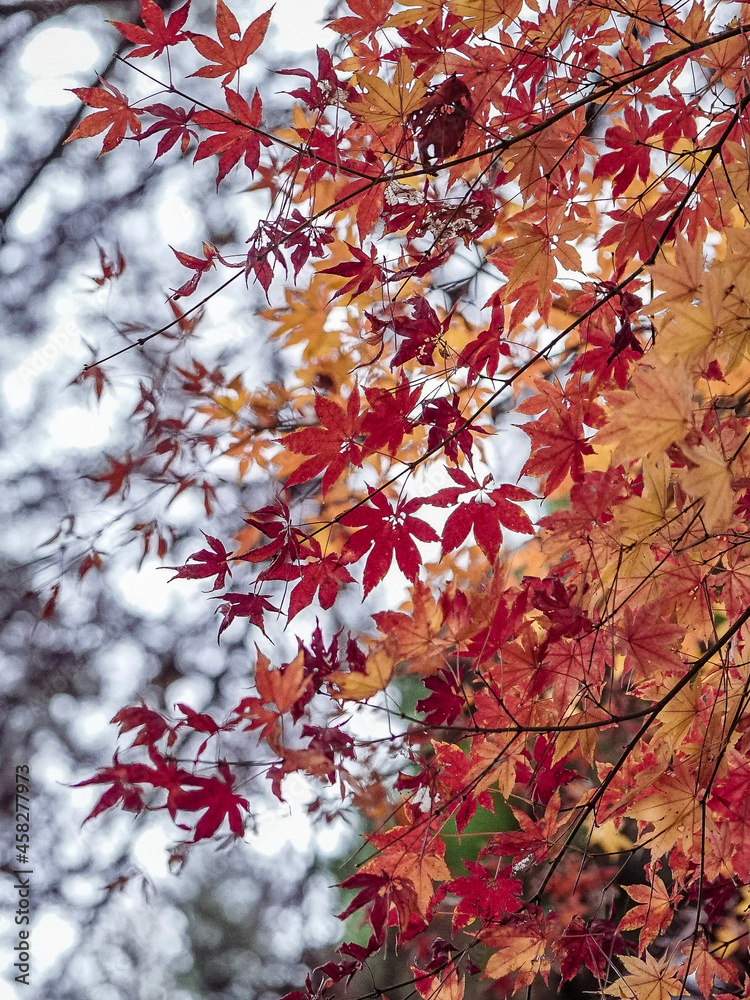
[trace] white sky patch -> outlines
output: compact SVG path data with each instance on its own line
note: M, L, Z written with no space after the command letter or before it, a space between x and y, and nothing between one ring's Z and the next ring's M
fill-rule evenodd
M133 860L147 874L153 878L167 877L170 873L168 863L169 847L174 841L174 833L153 824L138 836L134 843L132 851Z
M90 703L90 710L82 711L76 726L76 742L83 747L90 748L97 751L106 740L110 731L110 724L111 710L96 706L95 703Z
M38 230L43 223L49 202L49 195L45 192L41 192L27 200L13 215L13 228L18 235L25 236L31 236Z
M91 408L84 406L69 406L60 408L50 418L47 429L47 440L54 447L61 449L90 449L103 447L109 439L115 414L111 411L110 407L103 405L102 408Z
M17 1000L17 995L14 988L8 983L0 980L0 1000Z
M156 218L163 238L166 242L179 247L183 243L193 238L197 228L197 220L196 215L178 193L171 193L164 190L157 203Z
M72 104L76 100L75 95L69 94L69 88L82 85L83 81L88 80L102 58L102 54L93 37L86 31L67 27L47 26L34 33L23 49L19 61L21 70L31 78L26 93L27 103L50 107Z
M178 718L181 711L175 707L179 703L185 704L196 711L203 711L210 705L213 692L213 686L209 678L198 675L181 678L170 685L165 693L165 701L168 708Z
M54 966L58 959L75 944L77 935L74 927L55 911L49 910L41 915L34 923L32 930L33 952L33 975L41 976Z
M314 40L321 46L326 46L330 40L339 36L322 30L324 10L329 6L327 0L276 0L271 25L277 28L273 41L282 51L292 49L311 54ZM281 89L294 89L285 87Z
M256 815L256 832L249 832L244 839L261 854L270 857L276 855L289 846L300 852L304 852L308 850L313 840L313 829L307 814L307 805L315 795L309 781L299 774L290 774L283 781L283 791L285 804L288 808L286 812L277 809L267 810Z
M50 749L47 744L35 754L33 768L35 782L48 785L65 785L72 780L68 761Z
M170 574L159 568L162 564L147 560L141 569L132 568L122 571L117 582L121 594L127 604L146 618L160 618L167 614L176 596L174 588L168 588Z
M352 832L352 827L341 820L324 826L320 825L315 828L315 842L318 850L324 854L334 858L339 857L347 844L351 842Z

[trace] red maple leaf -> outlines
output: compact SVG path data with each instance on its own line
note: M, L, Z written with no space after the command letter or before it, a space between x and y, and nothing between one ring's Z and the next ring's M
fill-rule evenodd
M637 174L643 183L647 182L650 170L651 139L654 127L645 108L641 107L640 112L636 111L634 106L627 105L624 112L626 127L619 125L612 126L605 132L605 144L614 151L598 158L594 171L593 177L610 176L614 178L612 192L615 199L626 190Z
M312 109L323 110L331 104L341 87L340 83L334 69L331 54L325 49L318 46L316 50L317 54L318 70L316 75L303 68L292 69L282 69L277 71L280 75L303 76L310 81L309 89L300 88L288 93L293 97L303 101Z
M248 811L249 805L246 798L235 793L234 788L235 778L226 762L222 761L217 765L221 777L213 776L206 778L191 776L189 784L200 784L196 789L184 790L173 799L173 810L192 811L206 810L194 829L193 842L212 837L226 818L235 837L242 837L244 832L244 823L241 810Z
M421 365L433 365L433 353L449 324L449 319L441 322L433 309L423 296L413 296L407 303L413 310L412 316L402 315L394 319L393 326L397 337L403 338L391 362L391 367L402 365L415 358Z
M443 668L435 675L424 679L424 686L433 693L417 702L416 711L424 713L426 724L430 726L451 725L456 719L467 704L467 697L461 685L451 672Z
M336 554L330 553L321 559L307 563L300 568L301 577L290 595L288 611L289 622L302 610L312 604L316 591L321 608L327 610L333 605L340 587L347 583L354 582L353 578Z
M359 872L336 886L343 889L360 890L351 901L344 911L337 915L339 919L345 920L352 914L369 903L374 903L368 915L368 921L374 930L376 939L381 939L385 926L385 921L388 914L389 900L387 890L391 881L390 876L385 873Z
M564 391L554 384L539 380L535 383L539 394L532 396L518 407L518 412L535 415L535 419L521 427L531 440L531 453L522 470L522 474L542 478L544 496L549 495L569 473L575 483L582 482L584 477L583 455L593 454L593 448L588 442L584 425L595 428L600 420L600 408L594 403L589 403L581 396L568 397Z
M104 498L121 494L124 500L129 488L129 478L132 472L144 463L144 459L134 459L130 452L126 452L122 462L110 456L106 456L110 464L110 471L98 476L87 476L87 478L94 482L108 483L108 488Z
M144 806L143 801L144 791L139 785L145 783L153 783L154 771L148 765L137 763L121 764L115 752L112 767L101 769L92 777L77 783L71 787L82 787L94 784L109 784L111 787L105 791L84 821L87 822L121 802L124 810L137 813L141 812Z
M94 136L108 130L104 137L100 155L113 149L121 143L129 130L134 137L141 133L141 123L138 116L144 114L143 110L130 107L126 97L116 87L102 80L102 86L93 88L70 88L84 104L93 108L101 109L83 119L64 142L69 142L75 139Z
M471 117L471 95L467 87L454 73L436 87L420 108L410 114L408 121L415 134L422 164L428 167L431 159L442 160L458 152L463 142L465 132Z
M447 469L458 486L445 488L434 495L427 503L436 506L453 506L461 495L476 490L487 502L474 498L460 505L453 510L447 520L442 533L442 554L457 548L473 529L476 542L491 564L495 562L503 538L502 527L524 534L533 534L533 526L527 514L516 503L535 499L535 495L521 487L505 484L493 490L488 489L492 477L487 476L482 484L459 469Z
M235 17L222 0L217 0L216 23L218 42L205 35L189 32L190 39L199 53L215 65L205 65L190 76L214 78L224 76L223 83L224 87L231 82L236 74L247 62L250 56L261 44L267 31L273 7L253 21L241 36L239 25Z
M344 16L329 23L328 27L339 34L348 35L358 39L373 35L381 29L392 5L390 0L347 0L347 4L355 16Z
M394 509L381 492L370 492L369 505L359 507L345 515L341 520L342 524L360 529L352 534L347 541L342 554L345 561L356 562L370 549L365 566L363 580L365 597L383 578L391 565L394 554L400 570L412 583L416 578L421 560L414 538L426 543L440 540L437 534L429 524L413 515L423 504L422 499L400 500Z
M103 247L98 246L101 271L100 275L90 276L92 281L101 288L106 282L115 280L123 274L126 268L126 261L124 256L118 246L112 260L109 259L106 252Z
M198 713L189 706L183 703L177 703L175 707L185 715L185 719L179 722L178 726L189 728L197 732L204 732L210 735L215 735L220 732L221 728L212 717L205 713Z
M486 429L467 426L466 419L461 409L458 393L454 392L451 398L441 397L427 401L424 405L422 415L417 423L429 426L427 445L429 452L443 446L446 457L457 464L459 460L459 449L473 467L472 445L473 441L472 433L487 434Z
M93 364L86 367L68 384L73 385L82 385L86 383L92 383L96 398L100 400L105 387L112 384L107 374L101 366Z
M551 944L559 961L563 982L574 978L585 965L600 981L605 980L609 956L614 953L619 955L627 946L611 921L603 920L593 920L586 923L580 915L576 913L561 936Z
M279 712L266 708L263 698L251 696L243 699L233 710L235 714L228 724L235 727L241 721L246 721L245 731L260 729L262 738L268 739L276 727L280 716Z
M373 247L370 255L347 242L346 245L355 257L354 261L347 261L329 268L322 269L320 273L329 273L351 279L334 293L334 298L345 294L351 291L350 301L360 294L368 290L374 284L383 282L384 276L382 268L376 263L377 249Z
M547 806L555 792L579 776L577 772L564 766L567 755L561 760L554 761L556 747L553 735L539 735L534 744L534 761L531 765L519 764L517 768L519 779L528 784L532 799Z
M161 131L165 132L159 140L154 160L165 154L180 140L182 156L186 154L191 137L197 140L198 136L196 132L188 126L195 112L195 105L189 111L181 107L176 108L162 103L145 107L145 111L155 117L157 121L151 124L139 137L139 142Z
M273 565L294 563L310 555L319 557L321 553L319 543L313 538L308 538L304 531L292 525L289 507L282 499L277 498L275 505L269 505L245 518L245 522L264 534L271 540L266 544L243 553L240 558L245 561L255 563L271 559ZM296 579L296 577L279 576L269 578L286 579Z
M453 913L453 931L459 930L474 920L479 920L484 924L496 921L504 913L516 912L521 908L520 894L523 886L519 879L509 877L511 872L510 866L491 875L479 862L465 861L465 866L471 875L458 878L445 884L445 891L459 896L460 900Z
M226 574L232 575L227 561L229 554L220 540L203 532L204 536L209 543L210 549L203 549L188 556L188 564L192 559L193 565L186 564L180 567L173 566L165 568L178 570L172 579L200 579L217 576L212 591L222 588L225 584Z
M219 606L218 610L222 615L222 620L218 633L218 639L236 617L247 617L251 624L259 628L265 636L264 621L264 613L268 611L279 612L279 608L275 606L262 594L252 594L228 593L220 597L225 603Z
M468 343L461 353L459 361L468 368L467 380L469 385L481 377L483 370L490 379L496 374L501 356L510 356L510 346L500 338L506 325L504 307L500 297L496 294L486 304L485 308L491 305L491 320L487 329L479 333L477 337Z
M311 638L310 646L306 647L302 641L298 639L299 648L303 655L303 663L304 675L312 680L312 688L317 689L324 678L339 668L339 656L338 658L340 632L334 635L327 649L320 626L317 622ZM350 638L349 645L358 653L356 645ZM350 654L350 665L352 659Z
M142 702L140 705L125 708L120 711L112 718L111 723L119 725L120 735L135 729L139 729L132 746L152 746L168 734L168 746L172 745L176 738L176 733L163 716L157 712L147 708Z
M189 1L172 13L166 23L163 11L154 0L141 0L141 16L144 28L127 22L110 21L129 42L141 46L128 54L127 58L134 58L159 55L167 48L186 40L188 36L181 31L187 19L190 5Z
M356 439L360 432L361 419L359 415L360 397L358 389L355 384L347 400L346 409L322 394L315 397L315 410L321 426L294 431L283 440L287 450L297 454L313 455L291 474L286 483L286 488L310 481L325 469L322 482L322 490L324 494L332 487L350 463L361 468L361 449Z
M207 271L215 267L215 259L219 260L226 266L230 266L221 256L216 248L205 241L202 245L204 257L200 258L193 256L170 247L177 258L180 264L194 272L192 276L182 285L177 289L173 291L173 298L177 298L190 295L195 291L200 280Z
M413 426L410 416L420 396L420 387L414 388L402 372L398 385L391 389L372 387L365 388L365 393L369 407L363 417L360 430L364 437L363 451L380 451L384 449L393 456Z
M250 107L237 91L225 89L225 96L232 116L213 111L200 111L195 114L194 121L204 129L217 133L200 143L194 157L194 162L215 154L220 156L216 183L217 187L230 170L242 159L252 173L259 167L260 146L270 146L270 140L258 131L262 112L262 101L256 89Z

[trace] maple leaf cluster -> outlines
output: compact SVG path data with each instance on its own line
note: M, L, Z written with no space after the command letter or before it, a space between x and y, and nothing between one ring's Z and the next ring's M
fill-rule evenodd
M353 894L340 916L366 927L287 1000L326 1000L393 941L410 955L414 987L424 999L462 1000L468 977L499 997L575 979L582 990L614 997L747 996L747 886L750 881L750 633L750 200L747 5L495 0L354 0L329 26L341 39L336 58L319 48L315 68L282 71L306 82L290 92L289 126L274 132L264 120L262 96L241 80L273 22L270 10L243 28L222 0L217 0L215 38L189 31L187 5L166 17L151 0L142 0L142 26L117 24L138 57L165 58L180 44L198 66L190 75L218 82L215 108L132 103L111 83L75 91L92 112L69 138L104 135L102 152L159 136L155 155L216 159L216 184L268 195L271 206L238 265L210 244L174 252L189 275L168 298L172 316L147 337L172 337L168 362L135 407L141 442L90 477L113 502L144 483L171 493L198 492L206 511L205 543L176 557L165 512L131 525L183 581L207 581L220 615L219 638L230 628L257 640L252 692L221 721L180 704L174 719L137 704L112 720L136 739L84 785L106 786L88 818L111 808L164 810L194 844L224 831L240 838L260 779L283 801L287 776L302 773L320 790L310 814L357 808L371 826L368 858L341 885ZM290 374L258 391L248 375L210 366L191 340L204 298L182 313L175 300L197 296L221 269L262 289L260 317ZM263 477L268 496L222 539L211 525L215 496L209 457L235 461L240 480ZM384 770L380 747L357 732L357 706L369 701L401 720ZM367 627L334 633L327 614L355 595L366 601ZM293 628L297 656L281 664L268 634ZM422 689L413 712L400 708L406 677ZM105 357L91 367L98 396L108 390ZM525 463L513 459L514 426L529 439ZM258 771L250 758L266 749L273 760Z

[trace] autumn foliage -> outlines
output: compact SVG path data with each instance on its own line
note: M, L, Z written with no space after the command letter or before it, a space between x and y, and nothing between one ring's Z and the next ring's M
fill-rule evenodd
M69 138L101 136L103 153L134 138L145 156L213 159L217 186L262 192L270 206L240 260L209 244L175 249L179 270L164 326L137 341L175 335L169 368L141 391L139 445L91 474L107 497L123 499L136 480L202 496L207 530L187 559L175 560L167 527L134 512L132 528L181 580L204 580L219 613L218 631L247 628L255 665L247 696L222 720L179 704L169 719L142 703L117 713L122 745L112 764L87 781L102 790L93 811L165 809L189 845L221 834L242 837L258 782L267 780L283 802L287 775L306 774L321 793L310 808L325 820L345 807L360 810L372 828L342 916L368 928L292 996L327 998L393 939L412 956L414 987L425 1000L461 1000L466 985L499 996L575 979L583 989L614 997L748 996L747 909L750 874L750 506L750 100L747 4L646 0L348 0L330 26L340 39L334 54L318 48L314 69L290 68L280 78L289 89L290 121L280 132L266 127L263 94L243 86L242 67L261 56L271 10L244 26L217 0L215 37L191 32L187 5L167 15L151 0L142 0L142 25L120 24L134 75L144 58L164 89L158 101L133 103L111 84L76 91L90 112ZM261 288L268 302L258 317L289 362L284 379L259 392L245 374L208 366L191 340L204 295L238 279ZM216 537L211 459L217 455L267 484L266 502L238 517L233 537ZM193 76L216 81L214 106L201 106L166 63L174 46L192 47ZM353 594L365 601L369 625L333 630L330 616ZM370 739L360 724L365 703L391 721L388 740ZM530 447L518 486L511 424L522 428ZM283 663L270 639L287 628L298 654ZM83 373L102 394L110 357ZM420 689L414 709L406 702L406 680Z

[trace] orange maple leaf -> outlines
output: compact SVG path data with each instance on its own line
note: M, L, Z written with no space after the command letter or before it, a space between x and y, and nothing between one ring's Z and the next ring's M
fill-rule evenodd
M701 810L699 802L700 789L696 787L696 777L682 764L674 773L661 775L655 785L644 795L629 806L627 815L638 820L640 832L639 844L650 848L652 860L665 855L679 842L686 854L691 851L701 823ZM652 829L648 832L642 832L647 823Z
M75 139L94 136L108 130L104 138L100 155L113 149L123 141L129 129L133 136L139 135L142 127L138 116L144 114L143 110L130 107L126 97L114 86L103 80L102 86L93 88L72 88L72 92L87 106L100 109L80 122L64 142L69 142Z
M656 875L651 885L637 885L623 886L624 891L638 904L625 914L619 925L619 930L630 930L641 927L638 945L640 954L670 925L674 914L675 895L671 894L660 877Z
M392 652L397 661L406 661L408 672L428 676L435 673L446 662L447 650L454 645L452 639L440 637L444 617L443 608L439 607L427 585L417 579L412 593L413 609L411 614L388 611L377 613L374 618L380 630L386 637L386 645Z
M487 962L484 974L484 978L499 979L515 973L514 991L530 985L539 973L546 982L550 968L550 960L545 957L547 943L543 925L535 915L531 913L519 917L499 927L491 927L481 935L482 941L494 950Z
M380 852L362 866L359 873L385 875L389 877L389 890L392 896L398 895L401 885L407 890L406 895L414 905L416 913L424 919L428 914L433 897L433 882L450 879L451 874L444 860L445 845L439 836L430 836L427 832L421 833L411 827L395 827L385 833L372 835L370 841ZM402 927L407 926L402 920Z
M465 25L480 35L501 22L505 24L514 20L520 12L523 5L521 0L450 0L450 12L463 20Z
M281 670L269 670L269 659L258 650L255 671L255 684L264 704L274 703L281 714L289 710L305 692L310 680L304 676L304 667L303 658L301 653Z
M455 968L451 968L448 974L444 971L438 975L426 976L417 968L411 967L415 977L415 987L420 996L425 1000L463 1000L465 989L465 980L459 977Z
M650 602L634 611L629 607L624 608L624 621L618 629L619 637L616 651L625 654L625 670L633 670L636 683L653 679L657 671L662 674L676 673L682 670L683 662L679 654L674 651L675 647L679 648L685 634L685 628L664 620L664 608L657 602Z
M682 948L683 952L689 956L689 963L687 969L688 974L694 975L697 984L703 996L706 1000L710 997L713 987L714 979L717 978L727 984L738 985L739 981L738 971L735 964L725 958L720 958L717 952L723 949L711 948L705 937L701 935L696 941L691 940L684 942Z

